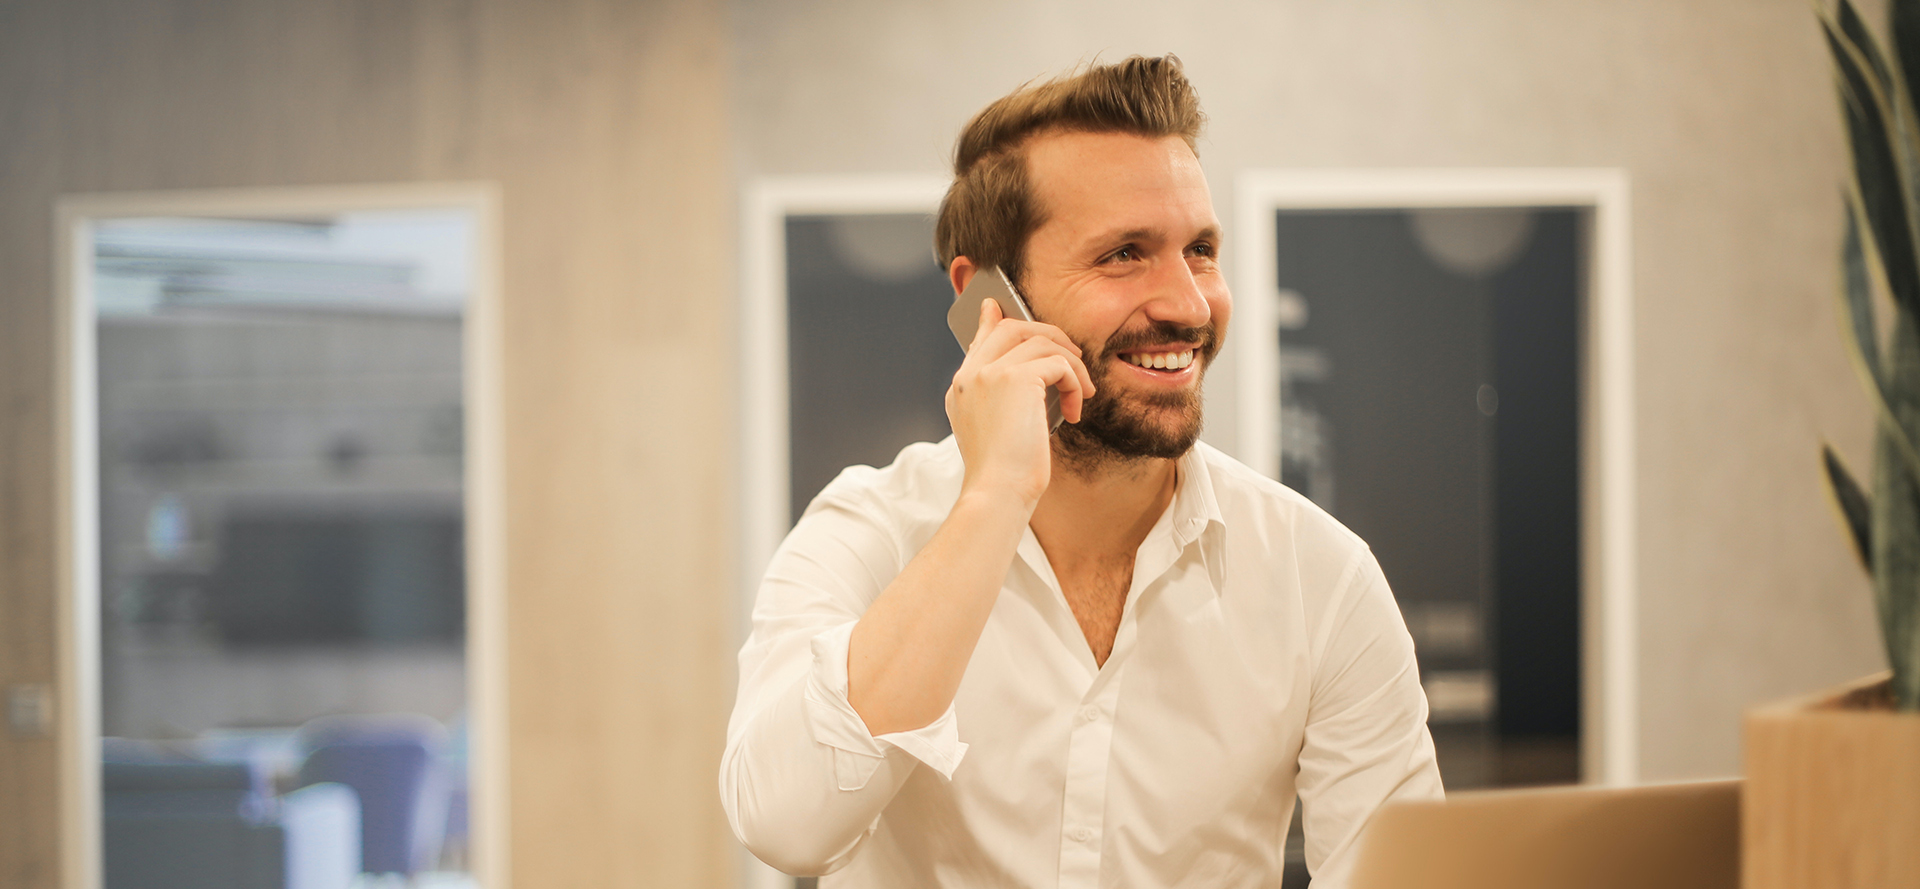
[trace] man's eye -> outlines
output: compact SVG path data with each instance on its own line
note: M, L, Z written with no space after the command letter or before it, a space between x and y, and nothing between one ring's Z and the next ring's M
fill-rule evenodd
M1106 262L1130 262L1137 258L1137 252L1135 248L1131 246L1125 246L1108 255Z
M1216 255L1215 249L1212 244L1204 243L1198 243L1189 248L1189 253L1196 256L1212 258Z

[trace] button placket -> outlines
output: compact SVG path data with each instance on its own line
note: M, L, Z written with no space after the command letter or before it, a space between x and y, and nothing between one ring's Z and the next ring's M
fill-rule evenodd
M1095 887L1099 878L1107 785L1113 726L1108 714L1113 711L1124 666L1108 662L1116 671L1095 684L1090 693L1093 697L1076 710L1069 729L1060 857L1060 887Z

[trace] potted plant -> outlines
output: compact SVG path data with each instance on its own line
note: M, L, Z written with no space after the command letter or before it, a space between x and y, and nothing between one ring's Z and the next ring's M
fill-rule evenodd
M1891 0L1890 53L1884 52L1850 2L1842 0L1819 15L1835 67L1852 158L1841 266L1841 295L1849 350L1875 407L1876 429L1870 494L1828 446L1823 449L1824 474L1857 554L1870 577L1890 671L1827 692L1757 709L1745 721L1747 785L1743 802L1743 884L1749 889L1848 887L1920 887L1920 447L1920 221L1920 117L1911 85L1920 84L1920 0ZM1891 330L1882 337L1874 314L1874 293L1892 298Z

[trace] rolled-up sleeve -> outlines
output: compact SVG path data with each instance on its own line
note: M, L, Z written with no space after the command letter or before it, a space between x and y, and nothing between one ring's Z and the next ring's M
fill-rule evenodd
M1361 549L1346 566L1338 597L1315 641L1315 672L1303 745L1299 757L1298 785L1305 817L1306 856L1316 889L1339 889L1347 885L1360 835L1379 808L1392 801L1441 798L1443 791L1427 723L1428 709L1411 640L1387 583L1370 551Z
M965 752L952 708L928 726L912 731L873 736L847 699L847 652L852 629L867 607L902 569L901 549L887 527L858 505L824 496L813 504L773 556L756 598L751 633L740 654L740 684L719 777L722 802L735 835L761 860L792 875L821 875L840 868L874 830L879 816L915 768L923 764L949 779Z

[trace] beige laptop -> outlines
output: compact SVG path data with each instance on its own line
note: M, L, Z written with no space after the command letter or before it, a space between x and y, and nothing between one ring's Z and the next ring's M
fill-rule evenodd
M1572 787L1458 793L1443 802L1397 804L1381 811L1362 840L1351 889L1693 889L1737 889L1739 882L1739 780L1726 780L1622 788Z

